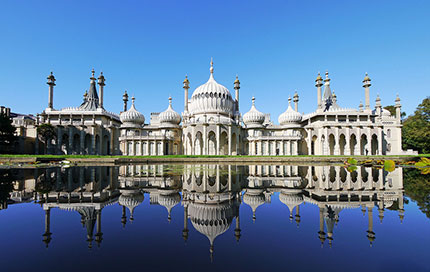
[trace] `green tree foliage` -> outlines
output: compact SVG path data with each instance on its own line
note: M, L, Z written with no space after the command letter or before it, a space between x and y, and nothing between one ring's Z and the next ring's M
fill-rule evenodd
M418 169L410 168L405 168L403 171L405 195L409 197L412 201L416 202L421 211L430 219L430 175L422 175Z
M13 176L10 169L0 169L0 209L6 208L7 206L7 202L10 197L10 193L12 192L13 188L13 183L12 185L13 177Z
M403 137L403 149L412 149L417 151L422 154L426 154L430 153L430 97L426 97L422 102L417 108L413 115L408 116L408 117L403 123L403 127L402 131Z
M15 142L16 138L14 134L16 129L12 124L12 119L8 116L5 115L7 114L0 113L0 153L8 153L12 151L13 143Z
M45 155L47 152L48 142L54 139L56 139L56 132L54 127L50 124L41 124L37 129L38 136L40 141L44 143L45 149Z
M396 109L394 105L387 105L389 106L385 106L384 109L388 110L391 114L391 115L395 116L396 114ZM406 112L401 112L401 118L407 117L406 116Z

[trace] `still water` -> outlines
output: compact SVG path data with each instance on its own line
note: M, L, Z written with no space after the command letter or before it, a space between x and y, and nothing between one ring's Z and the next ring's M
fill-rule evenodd
M428 175L421 175L418 170L397 168L391 173L380 169L360 167L352 173L339 166L249 165L193 165L129 165L110 167L89 167L18 169L1 170L0 195L0 271L112 271L125 269L134 271L147 270L250 271L271 269L297 271L430 271L430 181Z

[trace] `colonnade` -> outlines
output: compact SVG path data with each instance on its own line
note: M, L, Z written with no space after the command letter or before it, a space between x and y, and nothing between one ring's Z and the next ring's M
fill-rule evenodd
M325 127L316 129L310 128L306 129L307 135L307 139L306 139L309 155L384 155L383 144L384 135L382 127L373 128L369 127L364 128L358 127Z
M248 154L251 155L273 155L271 156L278 155L299 155L299 140L249 140L248 144L249 148Z

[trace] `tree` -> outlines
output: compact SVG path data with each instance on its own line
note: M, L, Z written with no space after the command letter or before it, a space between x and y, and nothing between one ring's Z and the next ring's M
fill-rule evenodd
M56 139L57 134L56 136L55 128L50 124L41 124L37 129L37 133L40 141L44 143L45 149L45 154L47 154L48 143L54 139Z
M0 153L7 153L12 151L13 144L16 140L16 136L14 134L16 129L12 124L12 119L4 113L0 113Z
M415 202L416 202L420 210L430 219L430 175L422 175L419 170L412 168L404 168L403 172L405 195Z
M394 105L387 105L389 106L385 106L384 109L388 110L391 114L392 116L396 116L396 109ZM401 118L404 119L402 118L406 117L406 112L401 112Z
M403 135L403 149L413 149L417 151L422 154L426 154L430 153L430 97L426 97L422 102L417 108L413 115L410 115L403 123L402 133Z

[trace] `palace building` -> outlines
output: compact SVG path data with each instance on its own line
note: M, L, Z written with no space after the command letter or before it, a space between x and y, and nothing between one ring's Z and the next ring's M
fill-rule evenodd
M239 98L240 82L237 76L233 84L235 92L233 97L229 90L215 80L213 61L211 61L209 80L195 89L190 98L188 92L191 86L187 76L183 82L184 96L184 108L182 114L175 111L170 96L167 109L159 113L152 113L149 122L138 110L133 96L131 108L127 108L128 95L125 91L123 97L124 109L119 115L106 111L103 106L105 79L102 72L98 78L99 94L96 87L96 79L92 70L89 91L84 94L84 101L79 107L56 110L53 106L53 91L56 79L52 74L48 77L49 93L49 101L48 106L37 119L38 124L49 123L57 128L57 137L47 144L47 152L53 154L147 155L268 155L272 156L283 155L390 155L415 154L413 150L403 151L401 145L402 139L401 104L398 96L395 101L396 113L393 117L388 110L383 109L379 94L372 109L370 103L370 92L371 80L367 74L363 81L365 105L360 102L359 109L341 107L338 103L337 96L331 89L331 80L327 71L324 79L319 73L315 81L317 100L316 111L303 115L298 111L299 97L297 92L289 98L285 111L278 118L278 125L271 121L270 114L259 112L253 96L251 109L242 115L239 109ZM36 153L42 151L36 143Z

